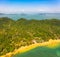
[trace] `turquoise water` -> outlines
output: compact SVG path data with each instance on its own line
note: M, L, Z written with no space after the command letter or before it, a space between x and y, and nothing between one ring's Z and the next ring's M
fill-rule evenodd
M4 14L0 15L0 17L8 17L13 19L16 20L20 18L33 19L39 19L37 20L44 19L48 19L55 18L60 19L60 13L40 13L36 14Z
M60 46L56 47L58 48L51 49L53 48L42 47L38 47L27 52L21 54L17 54L14 56L12 57L60 57Z

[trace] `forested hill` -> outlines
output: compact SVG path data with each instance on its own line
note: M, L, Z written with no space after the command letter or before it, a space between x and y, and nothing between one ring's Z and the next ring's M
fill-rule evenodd
M0 55L2 55L12 51L19 48L19 47L29 45L37 42L41 42L48 41L50 39L59 39L60 37L60 20L54 19L39 20L33 20L35 19L28 20L24 18L18 19L20 20L15 21L9 18L5 17L1 18L0 19Z

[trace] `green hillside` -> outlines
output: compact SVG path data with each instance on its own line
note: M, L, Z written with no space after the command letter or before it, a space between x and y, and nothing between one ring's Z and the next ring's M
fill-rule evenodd
M36 48L31 50L27 52L21 54L17 54L14 56L12 57L60 57L60 47L58 47L53 49L45 47L38 47Z
M24 46L32 44L38 42L38 43L42 42L47 41L50 39L60 39L60 20L54 19L39 20L33 20L35 19L28 20L24 18L22 18L16 21L6 17L2 17L4 18L0 18L0 55L3 55L9 52L11 52L16 49L21 48L19 47Z

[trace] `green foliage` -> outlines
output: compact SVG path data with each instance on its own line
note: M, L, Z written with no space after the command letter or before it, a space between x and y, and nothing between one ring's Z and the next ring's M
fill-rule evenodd
M13 56L14 57L60 57L60 47L59 46L56 48L51 49L51 48L46 47L42 46L43 47L38 47L27 52L23 53L19 53Z
M5 17L1 18L0 19L0 55L5 54L8 52L14 51L13 50L18 48L22 46L30 45L30 44L34 43L33 40L37 41L35 42L39 42L48 41L50 39L59 39L60 37L60 20L55 19L51 19L47 20L48 19L44 20L35 20L31 19L33 20L28 20L24 18L18 19L20 20L15 21L9 18Z

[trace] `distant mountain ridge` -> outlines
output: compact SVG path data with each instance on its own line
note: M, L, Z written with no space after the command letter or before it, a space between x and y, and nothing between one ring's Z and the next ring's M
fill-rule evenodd
M60 19L60 13L41 13L29 14L25 13L15 14L5 14L1 13L0 16L0 17L4 17L13 18L11 19L16 20L20 18L32 19L36 19L40 20L45 19L52 19L53 18Z
M0 15L4 15L4 13L0 13Z

